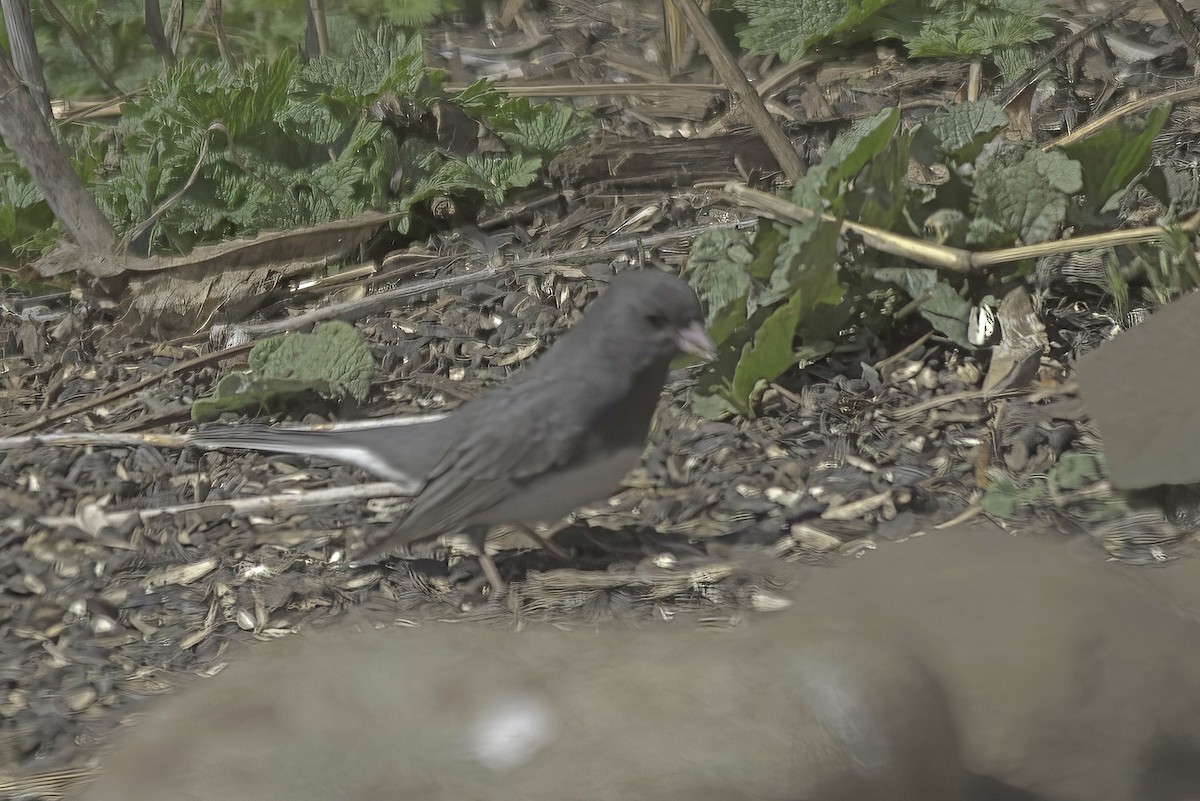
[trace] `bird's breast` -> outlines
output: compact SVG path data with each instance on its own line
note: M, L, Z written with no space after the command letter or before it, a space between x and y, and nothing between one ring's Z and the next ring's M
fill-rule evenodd
M508 497L481 514L472 523L490 525L519 523L529 525L557 522L581 506L608 498L619 486L624 476L640 462L643 445L639 444L597 454L584 462L553 469L536 477L521 485Z

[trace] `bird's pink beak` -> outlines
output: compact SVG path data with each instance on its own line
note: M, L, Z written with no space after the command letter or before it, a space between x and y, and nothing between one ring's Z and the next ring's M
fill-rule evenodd
M705 361L712 361L716 356L716 346L700 322L695 321L678 330L676 334L676 343L681 351L695 356Z

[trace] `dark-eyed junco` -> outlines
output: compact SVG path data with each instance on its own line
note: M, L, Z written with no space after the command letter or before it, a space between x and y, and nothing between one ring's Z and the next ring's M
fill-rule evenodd
M489 527L503 524L523 526L556 522L578 507L610 496L624 475L638 463L671 360L685 352L710 359L714 345L702 326L703 312L697 296L686 282L662 272L643 270L617 274L606 293L589 305L582 320L529 368L437 421L342 431L302 431L253 426L220 427L193 433L189 442L203 448L239 448L319 456L359 466L382 477L417 486L413 501L391 535L374 544L363 557L374 558L426 538L463 533L473 539L489 581L496 586L500 578L481 547Z

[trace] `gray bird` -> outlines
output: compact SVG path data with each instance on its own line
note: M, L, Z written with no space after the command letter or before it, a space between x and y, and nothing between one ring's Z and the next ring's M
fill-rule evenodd
M355 465L386 479L417 486L413 499L391 534L373 545L362 558L373 559L422 540L461 532L475 545L488 582L498 591L504 586L483 545L489 527L500 525L528 526L558 521L578 507L609 497L629 470L638 464L671 361L684 352L711 359L715 347L704 329L701 304L691 286L674 276L644 269L617 274L607 292L589 305L582 320L531 366L440 419L355 430L309 431L252 426L219 427L193 433L188 441L204 449L237 448L317 456Z

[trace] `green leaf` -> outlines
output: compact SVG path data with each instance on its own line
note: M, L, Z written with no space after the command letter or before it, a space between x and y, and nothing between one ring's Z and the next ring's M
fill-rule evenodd
M322 56L308 62L299 71L292 90L301 94L320 97L322 103L335 112L364 108L387 91L428 105L434 101L433 85L423 66L420 37L397 34L387 26L380 26L371 32L364 31L355 36L348 53Z
M933 269L900 267L876 269L873 274L876 279L897 285L911 298L918 301L918 312L937 330L964 348L972 351L976 348L968 340L968 323L972 304L963 298Z
M1007 84L1014 82L1038 64L1040 53L1034 48L1025 44L1019 44L1008 46L998 46L990 53L1000 74L1001 84Z
M270 378L243 373L227 375L217 382L212 393L194 401L190 411L191 418L196 421L210 419L225 413L247 410L255 411L282 406L288 402L310 393L329 394L327 383L318 379L302 379Z
M878 155L872 158L858 174L848 191L844 192L841 199L842 215L854 219L863 224L886 230L902 229L907 233L905 184L910 162L912 133L904 133L892 138Z
M383 0L383 13L390 21L399 26L415 29L420 29L432 22L442 10L442 3L438 0Z
M980 164L973 195L975 216L968 231L968 243L992 247L1043 242L1057 235L1065 218L1069 199L1083 188L1083 178L1080 164L1061 152L1011 147L998 150L992 158Z
M1066 154L1077 161L1082 167L1084 200L1087 209L1096 214L1113 208L1132 182L1148 168L1153 144L1170 115L1171 106L1165 104L1156 107L1143 117L1124 117L1116 124L1108 126L1085 139L1063 148Z
M752 341L744 346L731 382L729 400L743 413L750 413L749 401L758 383L775 379L795 363L793 345L802 307L805 301L804 293L797 292L790 302L781 306L768 316L756 330Z
M843 290L838 281L837 245L840 234L840 225L836 222L814 220L792 226L784 243L779 249L773 274L768 285L755 300L754 307L772 305L786 298L800 299L802 313L806 314L821 305L835 305L841 302Z
M689 404L692 412L697 415L712 420L718 420L738 413L738 409L727 399L725 395L718 392L706 393L697 391L692 393Z
M495 90L491 82L485 79L480 79L463 90L453 98L453 102L461 107L466 114L475 117L489 117L500 114L507 98Z
M494 157L471 155L462 160L454 159L448 161L431 176L418 183L412 194L414 200L426 199L439 192L451 192L478 191L489 201L496 204L503 202L504 195L510 189L528 186L538 178L542 160L537 157L515 154L510 156Z
M1107 477L1104 466L1096 455L1077 451L1069 451L1061 454L1050 472L1050 479L1057 488L1064 490L1074 490L1089 486Z
M561 104L509 99L480 84L460 95L477 110L486 109L514 152L499 158L475 155L456 162L439 153L424 128L428 108L448 100L439 88L441 76L423 67L420 37L398 34L386 24L371 33L357 32L342 50L301 65L292 47L274 58L249 58L237 69L189 60L176 66L128 103L121 124L119 171L96 188L97 201L116 226L127 228L140 222L186 184L187 190L160 218L147 236L151 249L186 250L203 241L316 224L351 216L369 207L403 214L438 193L503 204L511 191L537 182L545 159L591 127L584 116ZM80 147L82 175L98 175L117 163L103 147ZM407 230L407 215L393 223L397 231ZM24 217L9 215L19 228ZM0 157L0 187L5 179Z
M793 202L815 210L814 195L828 201L836 201L839 195L842 182L854 176L874 158L884 151L895 132L900 120L899 108L888 108L867 119L857 122L835 139L821 161L798 183L791 196Z
M805 332L821 338L840 326L850 312L850 305L841 306L845 288L839 283L837 249L840 225L816 219L788 227L775 225L763 226L755 243L758 254L744 252L745 240L712 233L698 240L689 263L692 270L700 267L703 295L725 303L724 310L708 328L719 345L717 359L704 371L692 393L693 410L715 419L733 413L751 414L753 394L761 381L771 381L799 361L792 344L805 318L816 318L820 323ZM832 346L829 341L805 342L803 351L807 360L826 354ZM773 261L765 261L764 255L773 256Z
M1045 500L1048 494L1048 488L1044 478L1035 478L1026 486L1017 482L999 470L989 470L989 483L983 499L983 508L987 514L1003 519L1012 518L1020 511L1025 510Z
M759 228L754 240L753 251L757 254L752 262L747 266L747 270L752 277L760 281L769 281L775 270L779 250L788 238L791 227L780 224L765 221L760 223Z
M373 368L373 357L362 336L355 327L343 321L335 320L316 326L312 334L294 333L271 338L257 344L249 353L248 362L251 372L272 378L317 379L325 381L339 394L346 394L360 401L365 400L368 394L370 374Z

